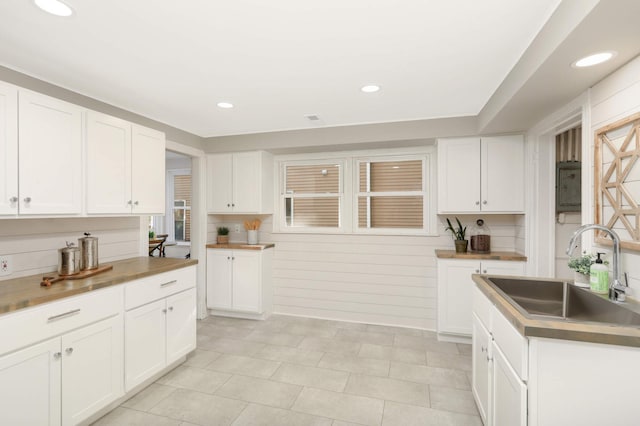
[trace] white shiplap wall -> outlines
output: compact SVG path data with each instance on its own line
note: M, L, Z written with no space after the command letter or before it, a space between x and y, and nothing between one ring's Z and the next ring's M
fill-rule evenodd
M599 128L640 111L640 56L636 58L592 88L590 94L591 136ZM630 285L633 289L633 297L640 300L640 253L633 251L624 250L622 255L621 270L629 273ZM593 179L584 184L589 185L589 194L593 194ZM593 136L590 137L590 152L594 151ZM590 205L592 219L593 217L593 196ZM593 177L593 160L591 166L591 176Z
M280 313L349 321L412 327L433 330L436 326L436 249L453 249L451 237L443 232L440 237L414 236L399 236L269 233L272 228L271 218L262 216L264 222L260 230L260 242L275 242L274 265L274 311ZM492 249L496 251L514 251L517 245L524 247L524 220L515 215L483 216L492 234ZM246 241L246 232L234 233L232 226L254 216L220 216L208 215L208 242L215 242L216 226L228 226L231 230L231 241ZM470 224L482 216L459 216L464 224ZM438 229L443 231L445 226L440 222Z
M74 218L42 219L0 219L0 255L11 255L12 267L12 275L0 277L0 281L18 277L55 271L58 263L58 249L64 247L66 241L77 243L77 239L83 236L83 232L89 232L99 239L99 262L103 263L138 256L139 245L140 219L136 217L120 217L116 218Z

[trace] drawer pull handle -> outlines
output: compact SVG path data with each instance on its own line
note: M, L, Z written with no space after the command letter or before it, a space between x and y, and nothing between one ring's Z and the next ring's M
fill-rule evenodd
M47 322L52 322L58 320L80 313L81 309L77 309L70 311L60 314L52 316L47 319Z
M71 347L70 347L65 350L65 351L68 355L72 354L74 349Z
M169 312L172 312L174 308L172 306L168 308Z
M53 358L55 359L59 359L61 356L61 352L57 352L53 354Z
M160 287L164 287L178 283L177 282L177 280L171 280L173 281L166 282L160 285Z

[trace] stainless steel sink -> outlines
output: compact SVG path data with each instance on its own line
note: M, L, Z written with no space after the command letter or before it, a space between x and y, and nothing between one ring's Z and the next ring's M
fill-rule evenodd
M566 282L509 278L488 277L488 281L495 289L513 303L516 308L520 308L525 314L567 320L596 322L634 326L640 326L640 313L635 312L622 304L612 302L606 298Z

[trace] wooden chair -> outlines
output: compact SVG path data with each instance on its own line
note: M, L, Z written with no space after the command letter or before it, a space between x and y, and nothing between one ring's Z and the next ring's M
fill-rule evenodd
M149 240L149 257L153 257L154 251L158 250L158 257L165 257L164 249L166 240L169 234L159 234L154 238Z

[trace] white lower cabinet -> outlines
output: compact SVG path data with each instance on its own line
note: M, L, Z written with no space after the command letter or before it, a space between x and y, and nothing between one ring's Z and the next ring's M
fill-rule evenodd
M491 360L489 351L491 346L491 336L477 315L473 314L472 323L473 330L472 345L472 390L474 397L477 402L478 410L485 426L490 424L489 413L489 396L491 392L491 383L490 379L491 373Z
M207 307L216 311L241 314L246 313L252 317L256 315L264 317L270 313L272 308L271 277L272 250L245 250L207 249Z
M129 391L196 348L196 305L195 268L185 268L193 271L174 271L135 282L128 283L125 292L127 310L125 314L125 390Z
M437 263L438 287L438 313L437 330L440 335L454 335L468 337L472 336L472 290L475 285L471 277L475 273L498 275L513 275L520 276L524 275L524 262L516 261L476 260L456 259L438 259Z
M0 396L3 408L0 412L0 425L76 425L123 395L122 332L122 314L110 318L106 319L4 356L0 358Z
M492 425L501 426L527 426L527 387L513 369L498 345L493 340L492 344L491 359L493 364L490 375L492 376L491 387L491 413Z

